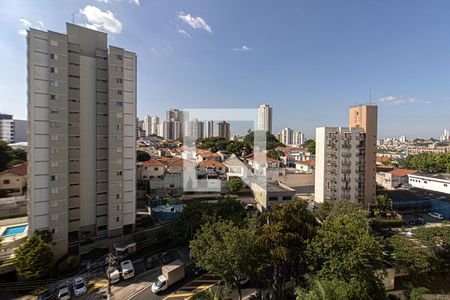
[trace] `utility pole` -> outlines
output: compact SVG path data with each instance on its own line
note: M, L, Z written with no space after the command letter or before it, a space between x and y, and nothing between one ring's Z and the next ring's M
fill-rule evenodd
M115 262L115 259L113 255L112 256L111 251L109 251L107 255L108 264L107 275L107 298L108 300L112 299L112 295L111 286L109 275L111 270L112 264L116 263Z

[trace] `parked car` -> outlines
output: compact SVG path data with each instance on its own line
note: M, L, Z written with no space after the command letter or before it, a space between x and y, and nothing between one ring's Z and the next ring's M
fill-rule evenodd
M135 273L133 264L131 260L128 260L121 262L120 265L122 272L122 276L124 280L134 277Z
M143 260L144 265L145 269L152 269L154 266L154 261L152 256L145 256Z
M79 277L75 277L73 283L73 287L75 296L79 296L84 295L87 291L86 283L83 277L81 276L77 276Z
M58 292L57 298L63 300L67 300L71 298L71 296L69 288L66 285L65 287L61 287Z
M444 219L442 215L440 213L434 212L429 212L428 215L433 218L440 220L443 220Z

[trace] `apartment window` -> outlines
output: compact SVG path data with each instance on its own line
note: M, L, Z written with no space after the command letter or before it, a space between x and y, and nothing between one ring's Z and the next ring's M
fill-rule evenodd
M58 233L58 228L52 228L51 230L52 234L54 234ZM55 245L56 245L56 243L52 243Z
M56 122L50 122L50 127L53 128L59 128L59 124Z
M158 167L154 167L154 171L158 171Z
M59 85L58 81L49 81L50 88L51 87L58 87Z
M116 115L117 118L122 118L122 113L118 112Z
M117 60L122 60L123 58L123 56L121 55L116 55Z
M50 59L55 60L59 59L58 58L58 55L54 53L49 53L49 55Z
M50 108L50 113L53 114L58 114L58 109L54 108L52 108L51 110Z
M122 148L118 148L116 149L117 153L121 153L122 152Z
M50 100L58 100L57 97L58 96L54 94L50 94Z
M57 175L51 175L51 181L55 181L59 178L58 177Z
M58 167L58 165L59 165L57 161L52 161L51 163L51 167Z
M51 154L55 154L59 153L59 150L56 148L51 148Z
M116 194L116 199L120 199L120 194Z
M122 171L118 171L116 172L117 176L121 176L122 175Z
M50 73L56 73L54 74L58 73L58 71L56 67L50 67Z
M117 125L117 130L120 130L121 129L121 125Z
M119 204L116 208L118 212L119 210L120 212L121 207Z
M120 101L117 101L116 104L118 107L122 107L123 105L124 104Z
M10 184L10 180L9 179L5 179L4 181L3 179L3 184Z
M122 78L117 78L116 81L118 83L122 83L123 82Z
M50 40L50 45L54 46L58 46L58 41L54 40Z
M57 141L58 139L58 135L56 134L52 134L51 137L52 142L53 141Z
M119 95L122 95L123 93L123 91L121 90L117 90L117 94Z
M56 214L52 214L50 217L52 221L54 221L58 220L58 215Z
M123 68L119 66L116 66L115 70L116 68L116 71L121 72L123 72Z
M120 217L116 217L116 222L120 222Z
M58 206L58 202L56 201L51 201L50 203L50 207L54 207L53 208Z
M57 194L58 192L58 188L51 188L51 194Z

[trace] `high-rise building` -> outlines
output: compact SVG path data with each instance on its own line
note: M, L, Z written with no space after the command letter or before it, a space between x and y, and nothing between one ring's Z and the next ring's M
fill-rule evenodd
M272 133L272 108L270 105L266 104L262 104L259 108L258 113L258 130L263 130Z
M210 138L214 136L214 121L211 120L204 123L204 134L205 138Z
M227 140L230 140L231 134L230 125L228 122L224 121L217 123L218 127L217 136L220 137L221 137Z
M405 134L402 134L399 138L399 142L402 143L406 143L407 139Z
M182 134L181 127L182 129L181 122L179 121L164 121L162 124L163 129L162 132L163 133L162 137L167 140L180 140L182 137L181 132Z
M374 201L376 188L376 154L377 132L377 106L369 105L350 107L349 114L349 127L324 127L316 129L316 153L315 198L317 202L340 200L348 200L355 203L361 203L366 207Z
M304 134L301 132L294 132L293 134L293 138L292 145L298 147L304 144Z
M442 142L445 142L450 141L450 135L448 130L446 128L443 132L443 133L440 138L441 143Z
M150 128L150 134L157 135L158 135L158 128L160 121L158 116L153 116L151 117Z
M177 140L182 138L182 136L184 132L184 120L187 119L184 114L184 112L178 109L171 109L167 111L166 112L166 121L170 123L166 125L168 129L168 137L164 136L165 139Z
M365 171L364 173L365 159L364 147L366 140L366 135L362 128L334 127L323 127L316 129L316 154L315 177L315 201L320 203L327 201L346 200L355 203L360 203L364 204L365 200Z
M349 111L349 127L354 128L362 128L366 135L366 139L363 149L365 153L365 179L364 184L365 206L373 202L376 196L376 164L377 142L378 116L378 107L375 105L361 105L359 106L351 107Z
M108 46L107 34L72 24L67 24L67 34L30 29L27 36L28 75L29 189L29 233L39 230L48 230L53 236L54 253L58 258L69 251L77 251L83 239L121 236L132 231L135 223L136 189L136 54L117 47Z
M151 128L150 130L151 126L151 116L147 115L144 117L143 124L143 129L145 132L146 136L150 135L151 133L150 134Z
M293 130L290 128L284 128L281 133L281 142L285 145L292 145L293 143Z
M192 138L195 141L199 139L203 139L204 137L204 123L200 121L196 118L193 118L191 121L187 122L186 126L186 130L185 135Z
M0 140L9 143L14 143L15 141L15 132L13 116L12 115L4 114L0 114Z

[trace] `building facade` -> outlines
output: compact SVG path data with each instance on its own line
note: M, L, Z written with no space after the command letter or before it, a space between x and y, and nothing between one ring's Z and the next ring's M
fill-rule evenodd
M210 138L214 136L214 121L210 120L211 121L206 121L204 124L204 132L205 138Z
M290 128L284 128L281 133L281 142L285 145L292 145L293 143L293 130Z
M135 223L136 163L136 55L121 48L108 46L107 34L67 23L67 34L30 29L27 36L28 74L29 190L29 235L38 230L47 230L53 234L54 253L58 257L65 254L69 248L76 250L84 238L110 237L119 236L132 231Z
M231 134L230 124L228 122L224 121L217 123L218 127L217 136L220 137L224 138L226 140L230 140Z
M316 128L315 194L315 201L320 203L327 201L345 200L351 202L364 204L365 200L365 153L364 149L366 141L366 135L362 128L333 127Z
M272 133L272 108L270 105L266 104L262 104L259 108L258 113L258 130L263 130Z

